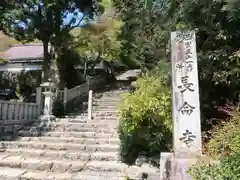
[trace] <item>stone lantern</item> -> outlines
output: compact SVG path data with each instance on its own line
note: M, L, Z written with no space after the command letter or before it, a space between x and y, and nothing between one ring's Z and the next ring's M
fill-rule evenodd
M43 93L45 101L44 102L44 108L43 115L40 117L41 121L42 121L47 122L45 121L49 122L56 119L54 115L52 115L52 110L54 97L56 94L57 89L55 83L51 82L44 82L41 86L43 89Z

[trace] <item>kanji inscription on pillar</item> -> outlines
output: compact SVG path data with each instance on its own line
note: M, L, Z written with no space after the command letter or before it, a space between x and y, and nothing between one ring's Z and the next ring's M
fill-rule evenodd
M174 153L197 154L201 154L202 145L201 138L200 110L199 97L198 69L197 64L196 43L196 39L194 31L177 31L171 33L171 40L172 62L172 79L173 113L173 126Z

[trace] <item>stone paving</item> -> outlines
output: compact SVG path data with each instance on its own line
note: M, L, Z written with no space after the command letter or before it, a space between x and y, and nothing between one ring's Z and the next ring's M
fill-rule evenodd
M9 138L1 142L0 150L0 180L125 180L127 176L135 179L139 179L143 172L156 174L157 169L152 167L142 169L137 166L129 166L118 161L118 155L119 141L117 133L118 117L117 106L121 99L120 95L123 91L118 90L105 93L99 98L94 99L95 106L93 112L94 120L87 121L87 115L83 113L79 114L72 114L67 117L59 119L49 128L41 129L44 131L40 132L31 127L26 127L18 132L18 136L13 140ZM151 179L159 179L158 174Z

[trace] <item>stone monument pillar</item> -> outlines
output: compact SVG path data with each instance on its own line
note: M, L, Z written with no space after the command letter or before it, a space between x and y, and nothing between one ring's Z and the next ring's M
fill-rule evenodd
M161 175L161 180L165 179L174 180L191 180L191 178L186 172L190 165L194 164L199 156L201 156L202 150L201 134L200 113L199 95L198 74L196 46L195 33L192 31L179 31L171 33L172 68L172 104L173 113L172 117L173 123L173 153L161 153L160 167Z

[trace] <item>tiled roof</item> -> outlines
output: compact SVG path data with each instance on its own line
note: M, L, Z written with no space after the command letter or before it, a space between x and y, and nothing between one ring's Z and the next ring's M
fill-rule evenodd
M41 44L26 44L22 45L22 44L20 45L15 45L11 47L4 53L9 61L14 61L35 60L42 60L43 58L43 45ZM49 47L49 52L50 50L50 45Z
M125 72L121 74L116 77L117 80L129 80L131 78L136 78L140 76L141 74L141 69L134 69L136 70L131 70L125 71Z

